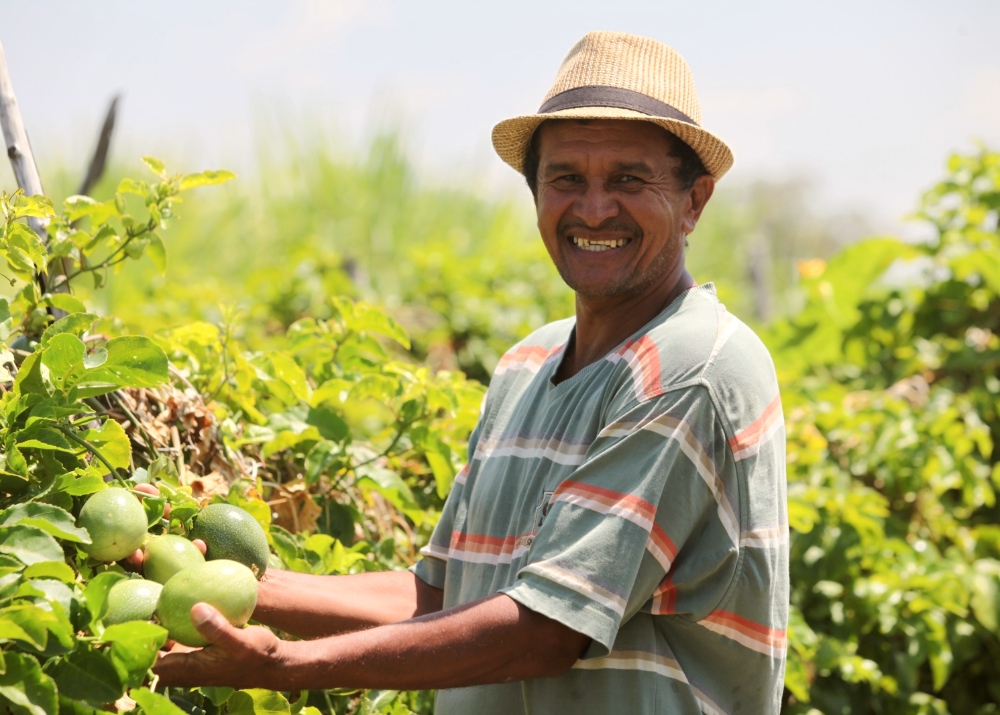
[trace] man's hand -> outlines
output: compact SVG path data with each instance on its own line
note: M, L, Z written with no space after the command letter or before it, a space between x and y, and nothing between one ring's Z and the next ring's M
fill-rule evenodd
M211 644L201 649L190 649L175 645L170 652L162 655L153 669L163 685L188 687L218 685L239 688L259 688L282 689L279 683L269 683L269 677L275 674L282 661L282 642L267 628L257 626L235 628L213 607L204 603L197 603L191 608L192 620L197 630Z

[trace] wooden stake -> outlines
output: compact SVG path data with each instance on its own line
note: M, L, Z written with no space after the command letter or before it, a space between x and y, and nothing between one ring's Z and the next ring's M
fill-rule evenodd
M11 81L4 50L0 43L0 117L7 155L11 162L17 183L27 196L45 193L44 191L18 105ZM47 244L46 220L28 217L28 224L43 241ZM43 296L47 291L46 275L39 271L38 278L39 287ZM61 292L68 292L68 285L63 281L54 289ZM62 269L61 261L56 261L52 267L54 273Z

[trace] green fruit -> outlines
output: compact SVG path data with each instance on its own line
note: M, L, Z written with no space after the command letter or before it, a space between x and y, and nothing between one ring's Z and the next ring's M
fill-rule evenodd
M143 573L145 577L158 583L163 584L178 572L187 567L203 563L205 559L200 550L189 540L181 536L168 534L151 537L144 548Z
M154 614L162 587L159 583L138 578L116 582L109 591L107 597L108 611L102 622L107 626L134 620L149 620Z
M90 556L101 561L110 562L124 558L142 546L147 534L147 518L142 504L129 490L118 487L108 487L92 495L81 508L77 521L77 525L87 530L93 543L80 546Z
M219 559L189 567L177 573L163 586L156 608L156 615L160 622L168 631L169 637L184 645L193 646L203 646L208 644L197 631L191 619L191 609L197 602L204 602L213 606L234 626L243 627L253 613L257 597L257 582L252 572L244 565L228 559Z
M207 545L206 557L209 561L219 559L229 559L249 567L258 580L265 574L269 556L269 549L266 535L262 527L248 512L234 505L216 502L205 507L195 516L193 527L189 535L191 539L202 539Z

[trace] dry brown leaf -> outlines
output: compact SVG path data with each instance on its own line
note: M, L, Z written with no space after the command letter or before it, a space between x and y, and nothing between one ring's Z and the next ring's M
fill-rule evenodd
M316 504L302 479L284 484L278 485L268 503L272 510L273 523L293 533L306 532L311 532L316 529L318 517L322 514L322 509Z

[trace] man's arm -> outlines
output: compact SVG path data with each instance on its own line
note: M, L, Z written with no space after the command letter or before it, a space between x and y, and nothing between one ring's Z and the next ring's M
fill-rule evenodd
M324 689L338 687L398 689L449 688L553 676L566 672L579 657L589 641L587 637L525 607L505 595L498 594L468 604L397 623L311 641L281 641L265 628L234 629L214 608L198 603L191 611L201 634L213 645L188 653L173 653L163 656L153 669L164 685L194 686L216 685L240 688L259 687L277 690Z
M397 622L436 612L442 608L443 592L427 584L409 571L396 571L334 576L321 576L269 569L264 580L259 584L257 605L253 615L255 620L301 638L313 639Z

